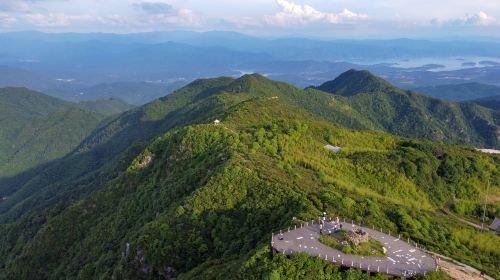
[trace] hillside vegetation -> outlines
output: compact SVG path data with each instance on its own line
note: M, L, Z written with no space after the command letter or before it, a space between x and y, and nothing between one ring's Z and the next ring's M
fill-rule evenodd
M109 116L121 113L130 110L136 106L134 106L129 104L119 98L113 97L108 99L102 100L104 99L100 99L89 101L81 101L76 104L79 108L89 112L92 112L106 116Z
M500 112L482 107L473 103L459 103L443 101L438 99L427 97L411 91L406 91L392 86L385 81L365 71L350 70L333 81L320 85L317 89L342 96L345 98L336 98L340 101L346 102L351 108L370 121L367 125L369 129L376 129L407 137L425 138L441 142L468 144L480 146L500 147Z
M478 153L473 148L399 137L375 131L349 129L342 127L370 128L374 123L375 117L353 105L364 93L353 94L351 98L312 89L301 90L283 83L272 82L259 75L249 75L238 79L225 78L198 80L168 96L120 115L99 127L69 155L42 168L43 172L25 173L0 184L0 195L8 193L9 199L0 205L0 279L155 279L176 276L181 279L297 279L322 277L336 279L369 279L367 275L355 270L344 270L317 259L299 255L290 259L269 255L270 232L292 225L294 216L300 221L317 217L323 210L385 228L411 238L427 248L452 257L481 269L499 278L500 238L492 233L480 232L437 214L438 208L449 207L457 216L474 220L481 216L482 203L486 196L488 221L499 215L500 177L500 156ZM343 147L337 154L323 148L327 144ZM410 100L412 93L396 92L397 96ZM477 107L489 118L493 111ZM211 124L216 117L223 122L218 126ZM430 279L445 279L438 272Z
M481 106L495 110L500 111L500 95L496 95L498 96L494 96L480 99L472 100L469 102L477 104Z
M64 101L36 92L21 88L2 88L0 94L0 177L10 176L38 165L64 156L79 144L99 124L103 116L82 110L72 103Z

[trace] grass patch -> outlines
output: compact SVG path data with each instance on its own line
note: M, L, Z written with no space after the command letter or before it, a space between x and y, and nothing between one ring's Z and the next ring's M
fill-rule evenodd
M348 232L344 230L340 230L332 233L320 236L319 240L321 243L333 248L341 251L346 254L366 256L378 256L382 257L385 256L382 243L376 240L369 236L369 242L356 245L349 243L348 238Z

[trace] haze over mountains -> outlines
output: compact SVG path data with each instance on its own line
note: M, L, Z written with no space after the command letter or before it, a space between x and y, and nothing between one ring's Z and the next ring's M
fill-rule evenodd
M442 254L474 267L495 278L500 278L500 236L490 231L477 230L481 222L488 224L500 215L500 155L481 153L477 148L500 149L500 41L491 39L459 40L323 40L297 37L259 38L232 32L176 32L125 33L121 34L16 32L0 34L0 279L349 279L383 279L384 274L368 274L304 255L272 255L269 248L270 233L319 217L323 211L384 229L413 240L426 249ZM450 280L444 271L438 271L417 279ZM339 147L337 153L324 148L326 144Z
M435 213L444 206L460 217L477 218L486 193L492 198L488 202L488 220L499 214L500 208L494 198L500 194L500 157L477 152L470 146L457 146L428 141L499 146L499 112L476 105L441 101L397 88L366 71L351 70L317 88L302 89L255 74L235 78L227 77L197 80L169 95L106 120L99 125L74 149L62 158L0 181L0 197L7 197L0 204L0 278L12 279L115 278L138 279L178 277L182 279L211 279L220 274L230 278L292 277L290 272L318 273L363 279L368 276L303 256L288 259L281 256L269 257L269 233L291 225L293 217L305 220L315 217L324 210L393 230L418 241L421 245L477 267L496 277L500 249L497 235L462 226L459 221ZM327 152L323 147L326 143L342 147L341 153ZM384 132L423 139L401 138ZM483 187L489 180L492 186L487 193ZM215 118L222 120L221 126L212 124Z
M99 33L83 34L74 33L58 34L32 32L0 33L0 86L23 86L69 100L105 99L116 95L127 102L136 105L142 105L198 78L204 77L233 76L257 72L275 80L285 81L299 87L304 87L325 82L352 68L367 69L401 87L406 88L475 82L500 86L497 79L500 67L500 43L493 41L435 41L400 39L396 40L317 40L301 38L259 38L232 32L158 32L117 35Z

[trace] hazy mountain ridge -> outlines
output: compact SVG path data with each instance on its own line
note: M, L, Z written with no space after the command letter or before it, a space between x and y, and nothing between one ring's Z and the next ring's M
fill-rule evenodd
M496 96L494 96L486 97L481 99L477 99L469 101L469 102L477 104L481 106L495 110L500 111L500 95Z
M496 86L477 83L467 83L463 84L439 85L426 87L416 88L412 90L432 97L441 99L445 100L458 101L466 101L470 100L486 98L495 96L500 95L500 87Z
M80 101L76 105L80 108L86 111L92 112L103 115L108 116L118 114L132 109L136 106L131 105L127 103L121 99L116 97L112 97L109 99L104 100Z
M439 57L454 61L471 59L478 62L484 56L499 57L499 42L487 41L433 41L404 39L386 40L329 40L298 38L259 38L231 32L160 32L129 34L86 34L72 33L66 34L30 32L0 34L0 86L23 86L72 100L95 99L106 99L112 96L85 97L100 93L107 94L106 85L118 83L143 83L151 81L162 81L166 92L183 83L170 82L181 80L186 83L201 77L236 76L246 73L260 72L274 80L285 81L299 87L321 83L352 68L363 68L379 75L399 86L410 88L447 83L463 83L472 81L500 86L497 79L500 68L492 63L486 67L434 72L418 64L400 68L413 59L434 58L433 64L439 64ZM132 104L141 105L159 97L156 93L139 99L124 92L123 96L115 95ZM144 84L145 89L152 90Z

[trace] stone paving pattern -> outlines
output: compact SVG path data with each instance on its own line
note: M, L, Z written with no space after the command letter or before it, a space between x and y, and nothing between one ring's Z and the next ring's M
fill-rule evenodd
M369 228L357 226L350 223L342 223L343 229L349 231L354 227L359 228L366 232L373 238L381 242L387 250L387 257L373 257L353 255L347 255L336 249L330 247L319 242L319 226L318 221L312 221L299 226L291 228L290 231L286 230L272 236L272 245L273 249L280 253L288 255L295 253L303 252L313 256L317 256L328 261L347 267L351 267L373 272L379 272L391 275L400 276L410 276L418 274L425 275L437 269L436 261L431 255L397 237L375 230ZM324 234L333 231L334 226L333 222L325 222Z

